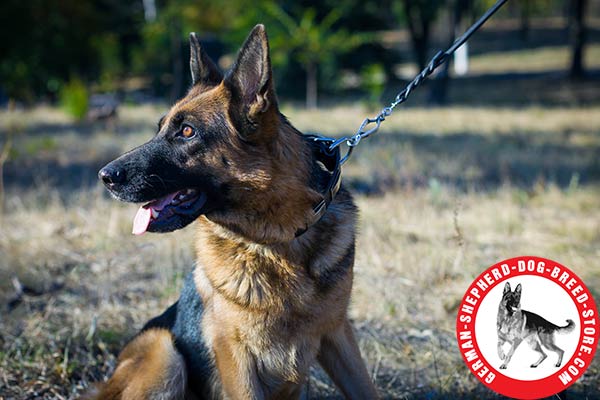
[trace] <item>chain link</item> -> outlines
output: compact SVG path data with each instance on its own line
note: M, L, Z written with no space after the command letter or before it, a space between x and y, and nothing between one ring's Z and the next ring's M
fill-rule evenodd
M391 115L396 106L406 101L413 90L417 87L441 65L448 60L453 53L469 39L471 35L481 27L507 0L498 0L491 8L460 37L456 39L452 46L445 51L438 51L423 70L400 92L396 96L389 106L383 108L377 116L371 118L367 117L363 121L355 134L350 136L346 136L336 139L319 136L315 140L325 141L330 143L329 148L330 151L344 143L349 147L344 157L340 160L340 164L345 163L350 156L353 150L360 142L363 139L378 131L382 122Z

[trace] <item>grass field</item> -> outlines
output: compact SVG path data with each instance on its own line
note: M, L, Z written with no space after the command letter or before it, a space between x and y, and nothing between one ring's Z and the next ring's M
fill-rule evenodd
M600 272L597 261L600 254L600 134L600 107L584 108L567 107L402 109L387 121L379 134L362 143L344 169L344 180L355 193L361 212L354 294L350 311L367 364L384 398L492 398L497 397L477 383L462 362L453 334L457 305L471 280L490 264L515 255L532 254L552 258L574 269L600 299ZM163 106L124 107L118 120L104 125L75 124L51 107L0 115L0 130L15 132L11 160L5 167L6 185L5 204L0 223L0 399L72 398L93 381L102 380L114 367L116 353L142 325L176 299L183 275L192 268L192 227L171 234L134 237L129 233L136 206L116 202L94 181L97 168L117 154L150 138ZM283 110L300 129L334 135L351 132L368 111L356 105L313 111ZM600 362L596 360L584 377L570 389L570 399L591 399L600 397ZM333 385L316 368L309 384L312 397L337 397ZM24 293L16 297L19 285Z

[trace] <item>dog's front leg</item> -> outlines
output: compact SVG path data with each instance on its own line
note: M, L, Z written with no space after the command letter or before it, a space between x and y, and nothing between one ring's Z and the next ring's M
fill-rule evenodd
M333 333L326 335L322 338L318 357L318 361L347 399L360 399L365 400L378 398L376 390L374 386L364 364L349 321L345 320L343 324Z
M500 367L500 369L506 369L507 365L510 361L515 351L520 344L522 340L520 339L514 339L512 343L508 353L506 355L503 363Z
M504 360L506 355L505 354L503 349L503 345L506 343L506 339L503 336L499 335L498 338L497 350L500 360Z
M260 400L265 399L265 395L260 385L257 374L252 362L250 355L243 350L234 348L235 344L231 343L225 338L220 337L213 340L213 349L217 368L223 393L223 398L233 400L252 399Z
M502 348L505 342L503 340L499 339L498 341L497 348L498 355L500 359L500 360L504 360L505 356L505 354Z

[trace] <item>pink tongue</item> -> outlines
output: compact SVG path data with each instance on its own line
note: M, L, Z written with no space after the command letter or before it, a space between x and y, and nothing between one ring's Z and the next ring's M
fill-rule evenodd
M137 212L134 218L133 225L132 233L135 235L140 235L145 233L151 221L152 215L152 209L159 212L167 205L169 204L178 193L179 192L175 192L164 197L156 200L145 205L140 207Z
M138 210L134 218L133 224L133 228L132 233L135 235L140 235L146 232L146 231L151 219L151 208L146 208L142 206Z

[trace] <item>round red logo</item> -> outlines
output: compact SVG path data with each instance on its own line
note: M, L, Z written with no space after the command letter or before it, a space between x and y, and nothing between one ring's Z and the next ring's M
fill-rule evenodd
M598 344L600 325L597 308L591 294L581 279L566 267L554 261L539 257L523 256L506 260L493 265L476 278L467 291L459 308L456 328L459 348L465 362L473 374L489 388L505 396L521 399L533 399L551 396L564 390L580 378L592 361Z

